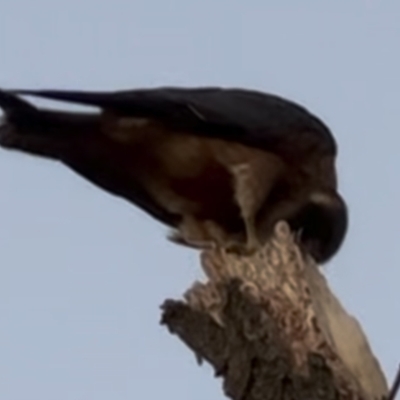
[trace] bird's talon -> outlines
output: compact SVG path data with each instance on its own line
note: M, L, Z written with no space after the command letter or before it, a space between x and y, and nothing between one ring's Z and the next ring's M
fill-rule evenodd
M235 242L227 244L224 248L225 252L229 254L236 254L242 256L250 256L257 252L259 246L254 244L248 245L250 244L243 244Z

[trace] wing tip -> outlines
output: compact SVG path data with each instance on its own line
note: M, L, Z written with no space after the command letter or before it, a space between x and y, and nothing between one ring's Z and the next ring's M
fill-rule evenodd
M25 89L17 89L10 92L16 95L25 96L31 96L39 98L55 101L74 103L88 106L99 107L101 108L109 104L110 100L110 93L98 91L69 90L43 89L35 90Z
M32 105L18 96L18 92L13 90L7 90L0 88L0 108L6 113L4 114L9 114L15 112L31 112L37 109Z

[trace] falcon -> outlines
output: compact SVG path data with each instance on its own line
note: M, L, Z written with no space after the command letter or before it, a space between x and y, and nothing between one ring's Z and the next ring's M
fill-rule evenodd
M285 220L289 225L301 249L322 264L329 260L341 247L347 230L348 216L346 204L338 190L336 167L337 144L328 127L318 118L300 105L277 96L252 90L207 87L203 88L177 88L163 87L111 92L96 92L49 90L0 90L0 106L4 113L0 127L0 146L59 161L104 190L129 201L172 229L170 240L196 248L219 246L241 253L250 254L260 248L272 233L273 228L278 221ZM26 100L25 95L86 106L96 107L97 111L78 112L37 107Z

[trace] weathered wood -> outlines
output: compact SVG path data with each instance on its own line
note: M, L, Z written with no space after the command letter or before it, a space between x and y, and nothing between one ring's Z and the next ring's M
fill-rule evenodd
M388 388L380 367L357 320L348 314L330 290L325 278L312 260L300 253L286 223L280 222L276 227L274 237L256 254L249 257L230 254L217 249L203 252L201 258L202 266L209 280L205 283L196 283L185 295L186 301L165 301L162 322L194 351L199 360L204 359L214 366L216 374L223 377L225 394L235 400L343 399L379 400L387 396Z

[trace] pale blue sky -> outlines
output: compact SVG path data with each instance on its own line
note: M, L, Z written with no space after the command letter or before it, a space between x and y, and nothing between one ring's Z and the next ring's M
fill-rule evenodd
M359 318L390 381L400 360L399 284L400 276L400 219L399 208L400 58L400 2L393 0L306 1L162 0L117 0L113 1L75 0L3 0L0 4L0 86L34 88L117 89L163 85L215 85L249 87L280 94L303 104L324 119L336 135L340 152L338 163L341 189L350 206L351 219L350 233L340 254L325 268L332 286L348 309ZM162 396L178 400L223 399L219 380L214 379L209 366L198 367L192 353L159 325L160 305L166 297L178 298L201 274L196 253L165 241L165 228L126 202L106 194L58 163L0 150L0 399L13 400L157 399Z

